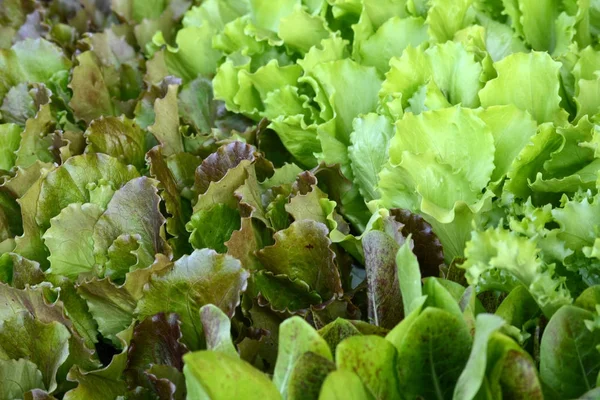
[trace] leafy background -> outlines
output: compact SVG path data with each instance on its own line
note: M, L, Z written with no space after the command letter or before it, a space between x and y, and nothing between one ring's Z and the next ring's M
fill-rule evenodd
M0 11L0 396L7 399L338 399L595 399L599 395L600 203L598 199L600 87L600 3L588 0L202 0L95 0L3 0Z

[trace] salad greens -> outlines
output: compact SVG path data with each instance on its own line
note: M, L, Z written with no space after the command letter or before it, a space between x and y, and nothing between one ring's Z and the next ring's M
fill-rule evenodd
M130 400L267 399L400 399L600 399L600 2L585 0L4 0L0 5L0 399Z

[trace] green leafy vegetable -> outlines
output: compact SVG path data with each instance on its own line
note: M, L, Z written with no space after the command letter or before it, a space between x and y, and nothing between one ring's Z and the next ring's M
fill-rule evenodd
M596 0L114 0L110 1L2 0L0 12L0 398L33 399L281 399L553 399L598 397L600 305L600 6Z

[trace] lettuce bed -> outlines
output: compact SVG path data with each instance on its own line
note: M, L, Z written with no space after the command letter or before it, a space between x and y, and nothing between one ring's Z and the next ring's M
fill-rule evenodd
M600 399L600 124L600 3L595 0L173 0L3 0L0 9L0 399L134 400L159 399L358 399Z

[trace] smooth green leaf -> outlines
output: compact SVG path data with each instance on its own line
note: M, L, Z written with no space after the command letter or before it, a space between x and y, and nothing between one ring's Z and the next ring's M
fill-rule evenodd
M184 372L188 397L200 400L208 399L217 400L226 400L246 396L250 393L257 398L268 400L282 399L276 388L266 375L254 368L249 364L238 358L218 352L201 351L187 354L183 357L185 363Z
M338 345L336 351L336 364L339 370L348 370L357 374L366 387L376 399L402 399L398 380L397 371L394 370L393 366L398 364L396 349L392 344L383 338L376 336L368 335L366 336L354 336L345 340Z
M600 353L596 350L600 342L600 334L596 331L591 332L585 327L584 320L592 318L592 314L588 311L571 306L565 306L556 312L548 324L542 338L540 350L540 375L543 383L552 389L561 398L576 398L594 387L600 366Z
M292 317L281 324L279 332L279 351L273 377L273 382L281 394L284 399L288 397L288 392L292 373L296 364L302 355L308 352L312 352L329 360L334 360L328 345L322 337L306 322L298 317Z
M450 399L456 383L468 360L468 354L473 343L467 326L463 320L445 311L434 308L426 308L414 321L403 336L401 342L392 342L398 351L398 360L404 360L397 364L400 394L410 397L422 396L443 399Z
M422 297L421 277L418 260L412 251L410 244L410 236L398 250L396 257L397 277L398 277L404 310L404 315L407 316L414 312L417 307L418 299Z
M487 314L481 314L477 316L475 328L475 335L473 345L469 359L465 368L461 374L454 390L453 399L462 399L469 400L474 399L484 382L485 373L485 369L487 361L487 349L490 336L504 325L504 321L499 317Z
M350 371L344 370L338 370L330 373L324 382L321 392L319 396L319 400L370 400L374 398L364 385L356 374Z

